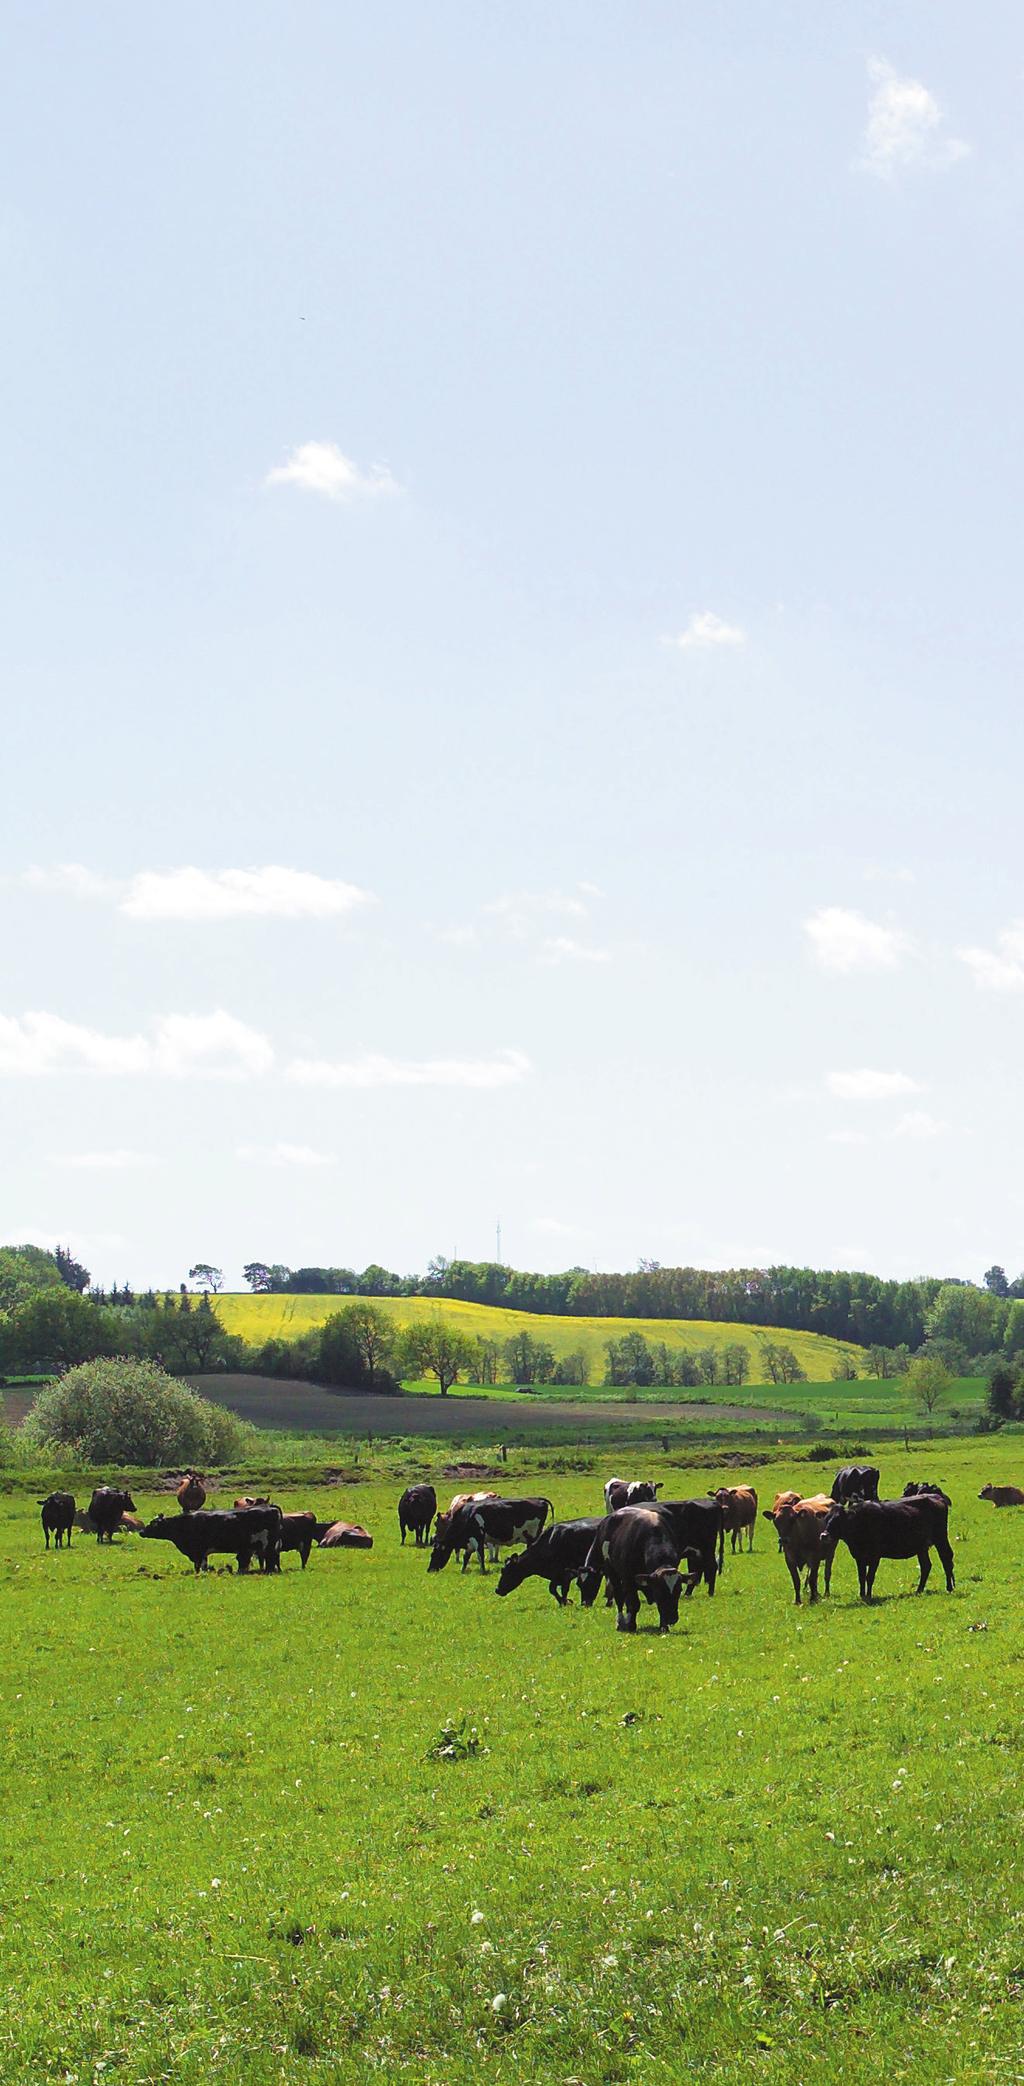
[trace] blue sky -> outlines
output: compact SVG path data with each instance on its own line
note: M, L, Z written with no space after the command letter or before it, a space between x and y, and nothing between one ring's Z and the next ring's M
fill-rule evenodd
M238 1273L248 1257L421 1267L435 1251L488 1256L501 1218L505 1256L522 1266L794 1260L907 1274L1024 1266L1020 1061L1024 944L1019 832L1022 28L1009 6L755 4L341 9L299 3L215 9L13 7L0 98L2 669L5 692L0 1059L5 1237L69 1238L100 1276L174 1282L200 1257Z

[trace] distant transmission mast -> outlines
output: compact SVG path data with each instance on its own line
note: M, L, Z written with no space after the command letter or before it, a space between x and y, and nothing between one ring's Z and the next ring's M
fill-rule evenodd
M502 1264L502 1235L500 1219L497 1224L496 1233L496 1258L498 1266Z

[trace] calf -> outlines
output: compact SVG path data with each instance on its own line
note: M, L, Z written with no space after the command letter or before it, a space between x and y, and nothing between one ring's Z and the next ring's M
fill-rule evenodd
M684 1575L680 1568L683 1549L674 1520L655 1504L617 1510L603 1519L595 1533L585 1566L588 1575L606 1575L617 1610L617 1629L623 1632L635 1632L641 1596L658 1608L660 1630L665 1631L676 1623Z
M207 1495L205 1486L198 1474L190 1471L181 1481L176 1489L176 1496L180 1510L187 1513L197 1511L205 1505Z
M68 1493L56 1491L39 1501L41 1512L41 1522L45 1540L45 1547L49 1550L51 1532L57 1549L63 1547L65 1538L70 1549L72 1529L75 1524L76 1508L74 1497Z
M991 1501L997 1508L1024 1505L1024 1490L1013 1485L997 1486L988 1483L978 1495L979 1499Z
M413 1532L417 1548L424 1546L429 1540L431 1526L437 1510L437 1498L435 1488L430 1483L419 1483L406 1487L397 1506L402 1545L404 1546L407 1532Z
M192 1563L196 1574L206 1570L210 1554L234 1555L240 1573L247 1573L254 1554L278 1553L281 1517L279 1508L268 1506L229 1510L197 1510L189 1514L159 1515L140 1531L141 1538L168 1540Z
M515 1553L507 1559L502 1569L496 1589L497 1595L505 1597L534 1575L547 1581L550 1592L561 1606L567 1605L570 1587L574 1581L582 1585L582 1576L593 1541L603 1518L598 1516L553 1523L522 1551Z
M922 1481L911 1481L904 1485L903 1498L932 1495L944 1502L948 1509L951 1505L951 1499L939 1485Z
M823 1539L845 1542L857 1564L861 1599L870 1602L879 1560L918 1557L920 1572L917 1594L924 1591L931 1569L931 1550L934 1546L944 1567L947 1591L954 1591L954 1557L948 1538L948 1506L933 1493L894 1501L856 1501L845 1507L836 1505L823 1521Z
M279 1553L294 1551L300 1555L301 1569L305 1570L312 1547L317 1540L317 1520L313 1511L297 1511L282 1513Z
M834 1502L841 1503L857 1500L878 1501L879 1473L877 1468L870 1466L844 1466L837 1473L830 1493Z
M836 1544L834 1538L825 1536L825 1526L835 1509L832 1500L822 1497L821 1499L783 1503L765 1517L773 1520L793 1585L796 1605L801 1605L801 1572L806 1571L809 1596L812 1603L818 1599L818 1575L824 1564L824 1589L827 1596L830 1591L832 1566Z
M553 1505L545 1497L517 1500L484 1500L463 1506L443 1527L439 1520L428 1571L433 1572L443 1569L456 1549L463 1551L463 1572L467 1568L474 1550L478 1555L481 1572L486 1571L485 1546L493 1549L520 1541L531 1542L541 1533L549 1514L553 1517Z
M373 1537L360 1525L338 1521L324 1527L323 1533L318 1535L318 1546L324 1549L339 1547L352 1547L370 1549L373 1545Z
M128 1490L104 1485L93 1490L88 1511L90 1519L97 1535L97 1541L111 1543L114 1531L120 1529L125 1512L136 1512L135 1503Z
M747 1484L734 1487L720 1487L709 1492L709 1496L717 1500L722 1510L722 1527L718 1561L720 1571L724 1564L724 1541L726 1532L731 1535L731 1550L734 1555L738 1545L742 1550L742 1533L745 1528L748 1534L748 1551L752 1551L757 1512L757 1492Z
M655 1502L662 1484L649 1481L626 1481L615 1477L605 1482L604 1491L606 1515L624 1507Z

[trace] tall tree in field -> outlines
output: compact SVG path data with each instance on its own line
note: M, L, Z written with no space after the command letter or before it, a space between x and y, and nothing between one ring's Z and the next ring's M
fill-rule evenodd
M205 1263L197 1263L189 1269L189 1280L199 1282L204 1289L216 1293L223 1287L223 1271L218 1267Z
M269 1291L271 1286L271 1270L268 1264L255 1261L244 1266L243 1271L243 1276L253 1293L265 1293Z
M939 1357L934 1355L922 1355L911 1361L903 1380L915 1403L924 1414L932 1415L944 1401L951 1387L952 1379L948 1370Z
M70 1249L57 1245L55 1252L55 1260L60 1277L65 1286L80 1294L89 1288L90 1281L90 1271L74 1258Z
M461 1374L471 1369L476 1357L474 1342L440 1313L435 1317L413 1322L406 1330L402 1344L402 1351L407 1374L430 1374L436 1378L441 1396L446 1396Z
M393 1353L395 1344L394 1323L388 1314L372 1303L360 1301L347 1307L336 1315L351 1334L371 1382L378 1371L386 1366Z

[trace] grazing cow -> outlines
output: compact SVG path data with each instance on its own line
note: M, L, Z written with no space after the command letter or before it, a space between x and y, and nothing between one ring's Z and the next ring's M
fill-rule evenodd
M1024 1505L1024 1490L1013 1485L997 1486L988 1483L978 1495L980 1499L989 1500L998 1508Z
M472 1493L455 1494L445 1513L438 1514L433 1537L434 1545L439 1539L445 1542L453 1529L456 1533L455 1550L461 1550L461 1544L458 1538L463 1525L463 1510L474 1503L496 1500L500 1495L491 1491L480 1491ZM497 1556L497 1549L488 1544L490 1558L493 1563Z
M616 1477L605 1482L604 1491L606 1515L628 1506L654 1503L662 1484L649 1481L626 1481Z
M424 1546L429 1540L431 1526L437 1510L437 1498L435 1488L430 1483L419 1483L408 1486L402 1493L398 1506L398 1514L402 1545L404 1546L407 1532L413 1531L417 1548Z
M917 1593L923 1593L931 1570L931 1548L936 1548L945 1571L947 1592L954 1591L954 1556L948 1540L948 1506L934 1494L926 1494L894 1501L855 1501L846 1506L835 1505L822 1524L823 1539L846 1543L857 1564L861 1599L870 1602L877 1568L881 1558L898 1559L917 1557L920 1571Z
M72 1528L75 1524L76 1508L74 1496L57 1490L38 1502L41 1509L41 1522L47 1551L50 1546L50 1537L52 1532L56 1548L63 1548L65 1538L70 1549Z
M187 1513L197 1511L205 1505L207 1494L205 1486L197 1473L190 1471L181 1481L176 1489L176 1496L180 1509Z
M939 1485L923 1481L911 1481L904 1485L903 1498L932 1495L944 1502L948 1509L951 1505L951 1499Z
M456 1549L463 1552L463 1572L467 1568L474 1549L478 1555L481 1572L486 1571L485 1550L522 1541L530 1543L541 1533L549 1514L554 1517L553 1506L547 1498L539 1497L520 1500L483 1500L465 1505L443 1526L439 1519L428 1571L433 1572L443 1569Z
M141 1538L169 1540L192 1563L196 1574L206 1570L209 1554L234 1555L240 1573L246 1573L255 1554L263 1564L269 1552L277 1553L280 1539L281 1513L276 1507L251 1507L231 1510L198 1510L186 1515L159 1515L140 1531Z
M700 1564L696 1555L684 1552L674 1519L656 1504L617 1510L603 1519L595 1533L584 1569L595 1579L603 1573L607 1578L617 1610L617 1630L635 1633L641 1596L657 1607L662 1632L677 1623L680 1594L686 1577L699 1584ZM679 1566L685 1553L694 1570L685 1576Z
M135 1503L128 1490L104 1485L93 1490L88 1511L92 1525L96 1532L98 1543L111 1543L114 1531L121 1528L123 1515L127 1512L136 1512Z
M714 1595L722 1533L722 1509L714 1497L676 1501L657 1501L657 1511L670 1517L680 1546L680 1553L686 1553L695 1559L700 1569L693 1570L685 1583L685 1596L689 1599L702 1578L706 1580L709 1596Z
M550 1592L561 1606L567 1605L570 1587L574 1581L582 1584L582 1576L596 1532L602 1524L602 1516L553 1523L522 1551L509 1556L502 1568L496 1590L499 1596L506 1596L531 1576L547 1580Z
M362 1525L338 1521L327 1526L318 1538L318 1546L324 1549L343 1547L369 1549L373 1547L373 1538Z
M500 1495L494 1491L480 1490L479 1491L458 1493L453 1496L446 1511L449 1516L463 1507L474 1502L497 1499Z
M719 1553L719 1571L724 1567L724 1541L726 1532L731 1535L731 1553L735 1554L738 1546L742 1551L742 1533L745 1528L748 1534L748 1551L752 1551L757 1512L757 1492L747 1484L734 1487L721 1487L709 1490L709 1497L717 1500L722 1510L722 1528Z
M879 1473L877 1468L870 1466L844 1466L837 1473L831 1489L831 1498L837 1503L859 1500L878 1501Z
M774 1522L782 1551L793 1583L796 1604L801 1605L801 1573L806 1570L809 1596L812 1603L818 1599L818 1573L823 1564L825 1595L830 1593L832 1564L836 1546L835 1541L824 1533L826 1523L835 1509L831 1499L822 1496L813 1500L786 1500L764 1516Z

